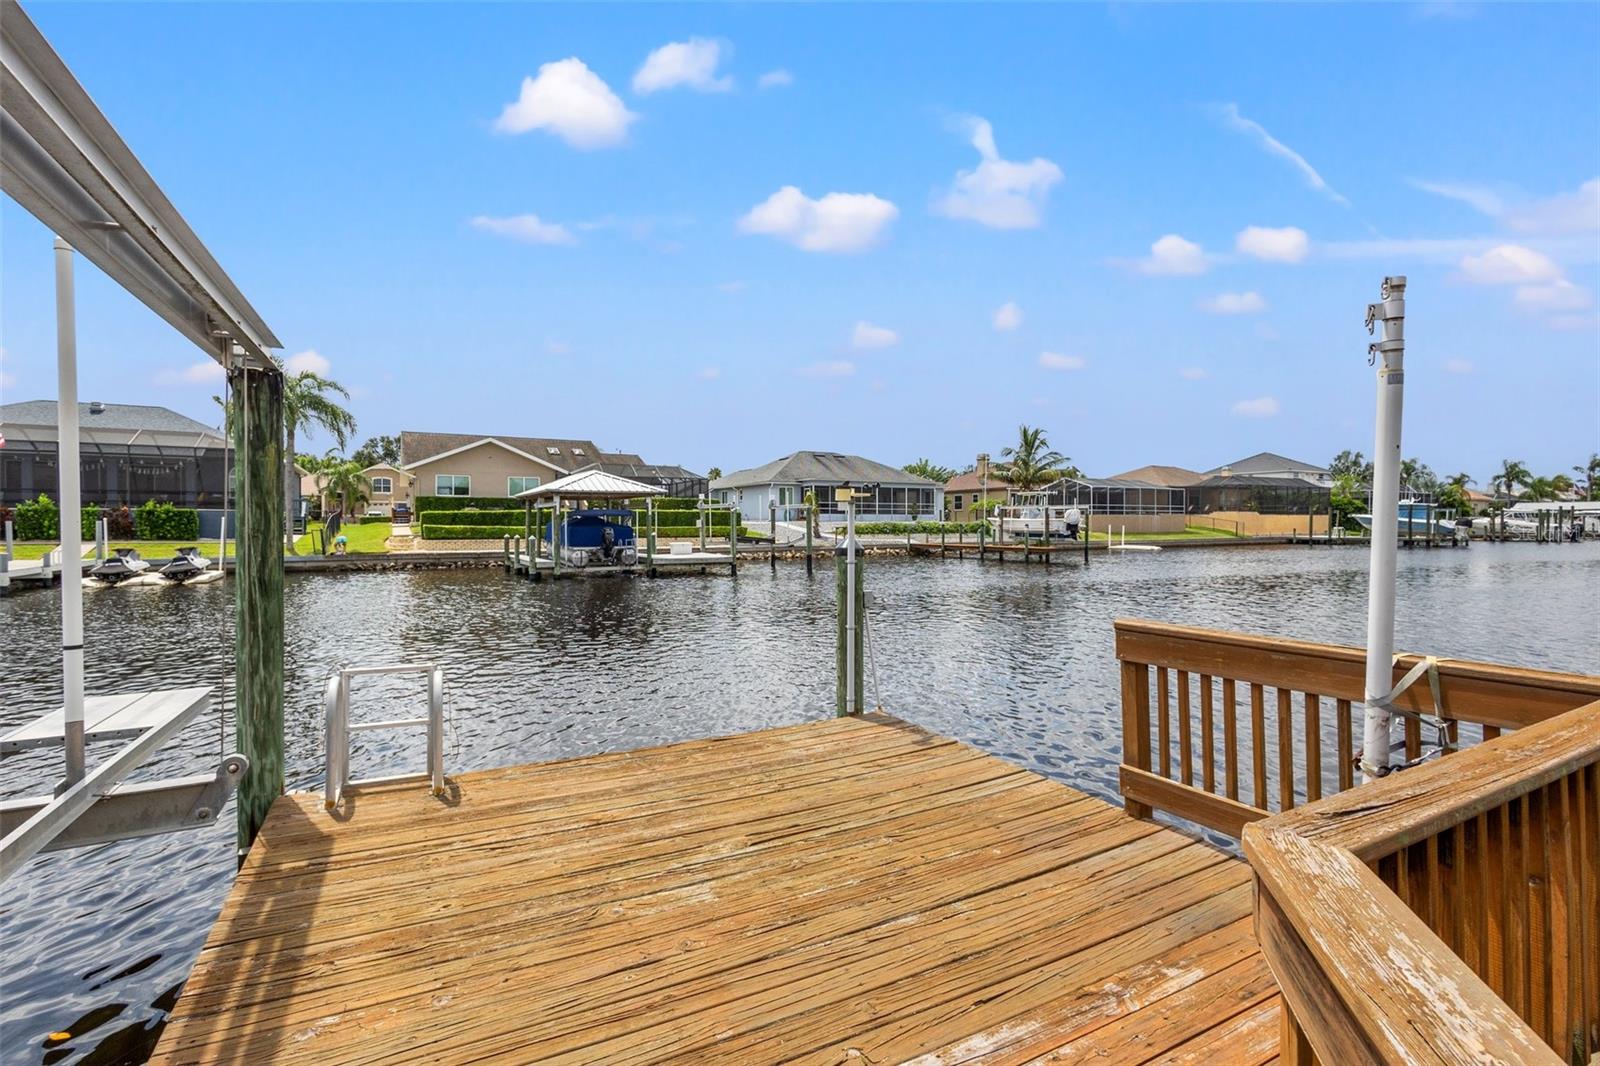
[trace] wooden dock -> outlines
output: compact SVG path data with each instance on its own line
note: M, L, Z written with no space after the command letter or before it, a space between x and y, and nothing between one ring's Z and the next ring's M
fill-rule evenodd
M643 1062L998 1063L1044 1057L1061 1061L1255 1063L1277 1061L1280 1019L1279 993L1252 936L1250 869L1224 852L981 752L887 717L868 715L639 751L459 775L441 799L414 785L359 792L330 814L318 794L285 795L274 804L169 1021L153 1062Z

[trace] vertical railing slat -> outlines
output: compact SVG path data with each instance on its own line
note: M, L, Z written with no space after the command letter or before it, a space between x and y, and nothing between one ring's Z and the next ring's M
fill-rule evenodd
M1295 806L1293 724L1292 694L1288 689L1279 687L1277 691L1276 702L1278 725L1278 741L1279 809L1283 811L1291 810Z
M1201 703L1200 722L1200 736L1202 744L1202 779L1204 790L1208 793L1215 792L1215 784L1213 680L1209 674L1200 674L1199 679Z
M1351 712L1351 701L1347 699L1338 699L1336 703L1338 762L1337 778L1339 792L1353 787L1353 775L1354 755Z
M1320 697L1309 692L1304 695L1305 719L1305 729L1306 797L1308 802L1320 799L1322 795L1321 779L1322 775L1320 710Z
M1176 672L1180 758L1182 781L1185 785L1193 785L1191 701L1190 686L1190 674L1186 671L1180 670Z
M1252 726L1252 766L1254 806L1262 810L1268 810L1266 768L1264 690L1260 684L1250 683Z
M1167 668L1158 664L1156 668L1157 680L1159 771L1162 777L1171 778L1169 687Z
M1233 678L1224 678L1222 682L1222 698L1224 713L1224 755L1226 786L1227 798L1237 800L1239 791L1238 768L1236 686Z
M1150 737L1149 668L1147 664L1123 661L1121 665L1121 688L1123 723L1123 762L1141 770L1151 770ZM1133 817L1149 819L1154 814L1150 804L1124 799L1125 810Z

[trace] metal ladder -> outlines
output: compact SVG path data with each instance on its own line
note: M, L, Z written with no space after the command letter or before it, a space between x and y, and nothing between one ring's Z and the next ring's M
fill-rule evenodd
M441 795L445 790L443 762L444 681L442 667L431 664L396 664L343 668L331 676L325 686L326 750L325 806L329 811L337 808L345 791L359 787L428 780L432 794ZM375 778L351 779L349 775L350 733L419 726L427 728L427 771ZM428 677L428 715L424 718L399 719L350 724L349 717L351 683L357 676L420 674Z

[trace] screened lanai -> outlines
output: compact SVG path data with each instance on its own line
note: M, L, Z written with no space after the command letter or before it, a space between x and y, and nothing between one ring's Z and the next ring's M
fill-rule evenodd
M1164 486L1133 480L1074 477L1060 479L1045 490L1051 505L1074 506L1101 515L1118 514L1133 515L1183 514L1186 510L1186 493L1184 488Z

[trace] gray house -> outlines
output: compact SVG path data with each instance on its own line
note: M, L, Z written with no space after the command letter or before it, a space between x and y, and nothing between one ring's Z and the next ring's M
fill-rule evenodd
M1328 468L1292 459L1270 452L1262 452L1205 472L1208 478L1235 477L1297 479L1325 488L1331 486L1333 478Z
M862 457L823 451L799 451L755 468L731 473L710 483L710 496L722 504L736 504L746 522L768 519L770 502L777 503L779 519L798 518L807 493L814 492L823 522L843 520L843 507L834 502L837 488L871 486L868 496L857 500L857 517L873 521L939 519L943 510L943 486L895 467Z

